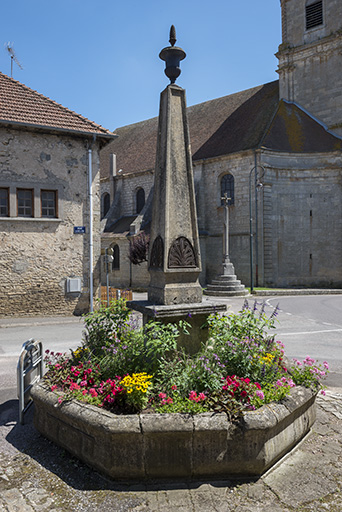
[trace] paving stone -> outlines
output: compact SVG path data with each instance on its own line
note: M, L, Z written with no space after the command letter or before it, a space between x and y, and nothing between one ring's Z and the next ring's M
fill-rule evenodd
M188 507L189 510L191 510L192 504L191 497L189 489L185 489L187 490L168 490L167 492L167 496L169 504L171 508L176 507Z
M251 484L253 485L249 486L247 492L248 496L250 499L261 500L263 496L264 492L264 488L263 484Z
M316 457L315 464L312 464L312 459L299 450L286 460L275 470L265 477L264 481L279 498L279 500L287 505L295 508L307 503L320 499L329 494L338 490L335 482L324 476L320 470L320 464Z
M35 512L33 508L29 505L26 502L19 490L14 488L9 490L3 491L1 497L4 503L5 508L6 512Z

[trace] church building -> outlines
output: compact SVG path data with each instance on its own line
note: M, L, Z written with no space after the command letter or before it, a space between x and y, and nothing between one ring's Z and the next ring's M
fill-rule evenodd
M220 273L222 265L224 208L222 198L226 191L229 198L229 215L230 257L238 277L245 285L250 285L252 275L255 286L280 287L342 287L342 2L338 0L281 0L282 40L277 53L279 80L187 108L189 122L202 262L201 284L204 288ZM154 118L115 130L118 137L102 149L100 156L101 179L102 247L113 248L114 256L109 275L110 284L116 287L147 288L149 281L147 261L135 266L128 257L131 240L138 242L149 234L157 135L158 119ZM253 257L251 266L251 244Z

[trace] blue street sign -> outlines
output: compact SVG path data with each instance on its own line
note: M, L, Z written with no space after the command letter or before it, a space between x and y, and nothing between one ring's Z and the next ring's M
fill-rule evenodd
M74 234L85 234L86 232L86 227L84 226L74 226Z

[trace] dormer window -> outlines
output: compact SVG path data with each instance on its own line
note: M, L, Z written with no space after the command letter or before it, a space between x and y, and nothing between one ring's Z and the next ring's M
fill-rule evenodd
M314 2L307 5L306 6L306 30L319 26L323 24L323 2L322 0Z

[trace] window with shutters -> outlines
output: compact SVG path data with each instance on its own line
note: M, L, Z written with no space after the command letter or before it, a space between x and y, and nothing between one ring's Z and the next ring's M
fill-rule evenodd
M322 0L312 3L308 3L305 8L306 10L306 30L308 30L321 25L323 24L323 4Z

